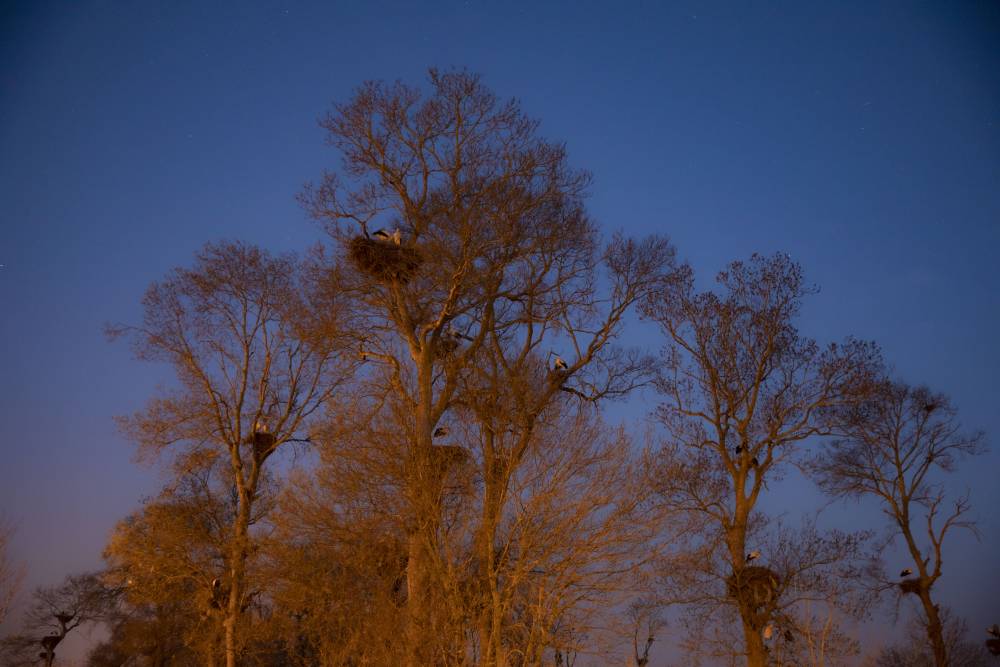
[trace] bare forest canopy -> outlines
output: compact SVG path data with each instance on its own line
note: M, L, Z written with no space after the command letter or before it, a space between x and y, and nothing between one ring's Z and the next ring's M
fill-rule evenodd
M844 336L835 342L813 341L797 329L798 312L815 291L796 262L782 253L735 258L703 292L667 237L602 236L586 208L591 176L568 162L565 145L538 136L538 123L467 71L432 71L421 86L367 82L320 123L342 164L303 189L300 201L330 236L327 244L301 256L277 255L241 242L211 244L146 291L142 321L109 327L109 335L129 341L138 359L172 367L177 381L119 424L144 458L165 467L170 480L158 495L120 520L105 548L105 568L35 592L22 632L2 643L8 664L54 664L63 638L80 627L102 626L109 635L89 656L88 665L479 665L484 667L587 664L648 665L659 645L698 660L751 665L836 665L859 654L856 622L905 604L913 613L913 642L879 655L877 665L976 665L1000 647L967 638L962 619L935 599L954 531L972 529L969 495L952 495L946 477L963 458L983 452L983 435L963 428L947 396L894 376L875 343ZM768 515L761 507L770 486L795 468L808 474L831 498L860 497L884 510L883 532L834 531L812 516L797 522ZM640 387L656 389L654 434L611 426L606 405ZM625 324L641 316L659 329L658 355L630 346ZM0 615L20 575L4 558L0 564ZM891 538L909 554L903 572L879 559ZM287 466L291 451L310 452L309 465ZM665 619L684 630L663 635Z

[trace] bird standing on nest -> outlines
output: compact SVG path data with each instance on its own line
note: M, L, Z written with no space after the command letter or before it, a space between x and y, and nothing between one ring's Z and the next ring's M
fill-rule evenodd
M568 364L560 357L556 354L554 361L554 369L557 370L564 371L568 370Z
M449 435L449 429L443 426L435 429L433 433L433 437L443 437Z
M906 568L901 571L899 576L902 577L906 577L911 575L912 573L912 569L908 568Z
M761 554L760 550L755 550L748 553L746 557L746 562L749 563L755 560L760 558Z
M372 236L376 239L382 241L392 241L397 245L401 245L401 233L399 229L395 229L391 234L383 229L378 229Z
M987 628L987 633L993 636L993 637L1000 638L1000 625L995 624Z

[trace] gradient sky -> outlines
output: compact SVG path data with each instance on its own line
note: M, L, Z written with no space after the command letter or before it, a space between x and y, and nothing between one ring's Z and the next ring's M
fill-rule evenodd
M207 240L240 238L277 250L299 250L322 236L293 200L303 183L338 163L315 120L367 78L421 82L427 66L470 68L501 96L517 96L528 113L541 119L543 135L567 142L572 162L596 175L590 209L607 230L668 233L703 277L754 251L791 253L823 291L808 303L802 323L805 332L827 342L850 334L879 341L902 377L951 394L966 425L985 429L995 449L949 480L958 492L971 487L983 540L962 537L947 554L941 596L979 627L1000 621L1000 518L1000 443L1000 299L995 257L1000 249L1000 6L995 3L738 3L470 2L238 3L7 2L0 9L0 418L8 430L0 446L0 510L19 523L14 555L29 564L28 586L56 582L70 572L99 566L101 549L114 523L159 488L156 473L132 463L132 448L116 433L111 417L137 409L167 373L132 360L127 346L104 341L102 323L138 320L140 296L150 282L183 263ZM791 479L767 501L775 509L821 502L810 485ZM871 505L838 514L876 522ZM637 398L624 414L640 417L653 405Z

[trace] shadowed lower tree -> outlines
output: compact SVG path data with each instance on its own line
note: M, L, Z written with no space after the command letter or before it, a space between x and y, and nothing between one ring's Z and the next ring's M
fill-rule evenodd
M104 585L101 576L95 573L68 576L60 586L38 588L33 593L31 603L24 617L22 633L5 639L0 646L0 654L5 660L4 665L37 665L40 658L44 665L52 665L56 654L56 649L68 634L81 627L103 622L114 608L117 598L117 591Z
M944 541L954 529L974 530L974 524L967 518L970 507L968 496L961 496L949 502L947 493L935 473L953 471L957 458L984 452L983 433L964 433L957 420L957 412L946 396L901 382L885 380L867 401L840 411L838 417L844 437L827 444L822 456L814 458L813 467L820 485L831 495L848 498L873 498L880 504L891 525L892 533L901 538L912 561L898 585L901 595L912 594L919 600L926 637L938 667L957 664L949 658L940 611L932 596L932 589L942 575Z
M231 527L238 508L238 498L232 493L228 461L218 451L197 450L175 460L173 472L177 480L141 509L118 523L103 554L107 565L105 581L121 590L118 612L111 620L112 634L104 655L113 655L117 650L148 657L152 664L171 664L195 657L202 665L215 665L222 653L229 584L228 568ZM244 607L260 590L255 543L251 542L244 585ZM250 529L270 508L267 488L260 489L249 525Z
M715 599L723 598L723 580L744 578L751 572L748 554L759 549L751 540L754 523L764 520L756 508L768 480L779 479L783 467L795 460L804 440L831 432L826 415L836 407L854 403L862 398L878 354L873 346L854 341L822 347L799 333L794 323L804 298L814 291L804 281L800 266L781 253L770 257L755 255L747 262L735 261L717 276L718 290L696 291L692 272L645 302L644 314L659 324L666 338L662 375L657 384L663 401L657 412L670 444L664 451L662 472L657 482L662 501L672 509L687 512L706 533L702 544L712 552L699 562L717 565L710 574L716 585ZM743 650L751 667L762 667L768 659L763 634L772 620L768 605L728 595L728 604L736 610L742 627ZM756 565L767 563L770 555L765 554Z
M951 610L944 606L939 612L939 617L942 627L942 636L949 662L956 667L989 667L996 664L996 660L981 642L969 640L967 625L963 619L952 615ZM885 648L869 662L864 663L864 667L936 667L936 659L927 641L926 624L921 618L915 617L907 624L906 639L898 645Z
M232 486L235 497L233 518L225 530L225 564L216 575L226 587L223 619L226 666L237 665L238 627L247 599L246 569L251 546L250 530L269 458L287 442L305 437L314 412L332 396L348 374L341 351L342 338L338 334L345 313L335 289L315 290L308 273L293 257L275 257L257 248L239 243L209 244L197 255L193 269L176 269L165 281L152 284L143 298L144 319L141 325L112 327L109 334L130 336L139 359L170 364L176 375L175 389L162 391L146 409L122 421L123 430L147 453L156 454L168 449L197 462L199 450L220 454L226 463L226 484Z
M357 269L339 286L354 298L366 338L360 353L371 365L364 394L378 396L377 384L393 395L394 410L406 418L397 424L398 457L403 468L402 494L408 544L406 622L407 663L412 666L437 664L448 651L437 644L452 634L448 615L437 602L446 596L445 582L436 577L434 564L440 557L443 506L433 433L454 404L463 377L492 337L514 340L521 356L546 356L560 379L537 387L532 399L541 405L563 390L587 396L606 391L604 371L621 363L610 347L627 309L658 284L674 259L669 245L662 241L641 245L617 239L605 250L583 205L590 175L569 166L565 147L538 137L538 122L525 116L516 101L500 101L473 73L430 71L428 91L401 84L366 83L322 121L330 142L343 156L342 169L307 189L302 199L335 239L337 251ZM596 292L597 279L606 277L607 293ZM564 360L548 348L557 342Z

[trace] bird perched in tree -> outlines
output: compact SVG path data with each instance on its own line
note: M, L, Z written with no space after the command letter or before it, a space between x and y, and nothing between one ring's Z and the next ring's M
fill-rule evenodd
M568 364L560 357L556 354L554 361L554 369L562 371L568 370Z
M760 550L753 550L747 554L746 558L746 562L748 563L760 558L761 554Z
M773 625L769 624L764 628L763 635L764 640L770 640L773 635Z
M463 334L453 327L449 327L446 331L446 336L456 340L474 341L475 339L473 337Z
M443 437L449 435L449 429L443 426L435 429L433 433L433 437Z
M987 628L987 633L997 638L1000 638L1000 625L995 624Z
M902 577L906 577L911 575L912 573L912 569L908 568L906 568L901 571L899 576Z
M212 582L212 586L213 590L217 591L220 589L221 585L221 581L219 578L215 578Z
M372 236L376 239L382 241L392 241L397 245L401 245L401 233L399 229L395 229L391 234L383 229L378 229Z
M255 420L254 425L254 429L253 429L255 433L268 433L268 427L265 421L261 420Z

